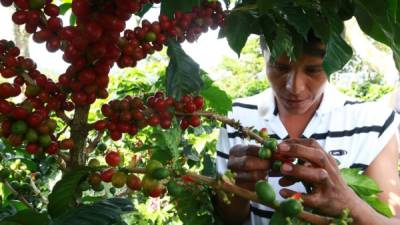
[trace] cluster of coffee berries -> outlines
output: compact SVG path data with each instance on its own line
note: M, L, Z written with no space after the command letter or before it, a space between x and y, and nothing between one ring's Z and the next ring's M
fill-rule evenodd
M73 106L72 102L67 102L65 95L57 84L36 70L36 65L31 59L19 56L20 52L13 42L4 40L0 40L0 75L4 78L9 79L14 78L13 83L4 82L0 84L0 107L1 137L6 138L11 145L18 146L25 142L27 151L33 154L43 149L46 153L53 154L57 152L59 145L53 134L57 126L56 122L49 117L50 111L72 110ZM21 90L24 90L25 97L21 103L15 104L7 99L11 97L19 97ZM71 146L71 141L63 141L63 147L67 147Z
M278 171L279 171L281 166L285 163L291 163L295 160L291 158L288 158L284 156L278 152L276 152L277 148L277 140L269 137L268 131L266 128L262 128L258 133L260 137L264 138L264 142L260 148L258 152L258 154L259 158L266 159L271 159L272 161L272 169Z
M158 92L153 95L148 97L145 103L141 98L137 97L128 96L121 100L113 100L108 103L103 105L101 109L102 113L106 118L95 122L93 126L96 130L101 131L108 130L112 139L117 140L121 139L123 133L127 133L133 136L141 129L149 125L154 127L159 125L162 129L167 129L171 127L173 119L177 112L190 114L184 117L182 115L176 118L180 121L181 128L186 129L189 125L196 127L200 125L201 121L199 116L194 115L189 115L191 114L202 109L204 105L204 99L199 96L194 97L188 96L183 96L180 101L176 101L171 97L165 97L162 92Z
M2 0L1 3L5 6L15 5L17 10L13 16L13 21L19 25L25 24L27 31L33 34L33 39L39 43L46 42L47 51L53 52L60 49L64 52L63 58L66 62L71 64L66 71L59 78L59 82L65 91L72 92L72 100L77 106L91 104L98 98L103 99L108 97L107 86L109 82L108 73L116 61L120 67L134 67L138 61L157 50L161 50L167 38L174 37L180 41L188 40L193 41L203 32L207 31L208 27L215 28L223 23L224 17L220 3L206 1L199 7L194 7L191 13L176 13L172 19L161 14L159 22L151 23L143 20L142 27L124 31L124 37L120 37L120 33L125 30L126 22L135 13L139 12L146 3L160 3L160 0L148 0L128 1L116 0L108 1L74 0L71 5L72 11L77 17L76 26L63 26L62 21L59 17L60 8L49 0Z
M99 172L92 172L89 176L86 182L82 184L84 191L91 187L94 191L100 191L104 189L103 183L110 183L115 188L124 188L125 186L131 190L136 191L142 191L150 197L158 197L166 191L164 184L166 180L165 179L169 177L169 172L162 163L156 160L151 160L147 163L144 176L141 178L135 174L130 172L125 168L121 167L121 158L118 151L110 151L106 154L105 159L109 167ZM91 159L89 162L89 167L95 168L100 166L100 162L96 159ZM131 160L137 160L134 156Z
M36 69L36 65L33 60L20 56L19 57L20 52L19 48L15 47L13 42L4 40L0 40L0 75L6 79L14 79L12 84L7 82L1 83L0 86L0 99L6 99L10 97L16 97L21 94L21 90L24 84L26 86L25 91L25 95L34 109L45 109L49 111L53 110L55 111L65 109L70 110L74 108L70 101L68 104L66 101L66 95L61 90L59 86ZM66 104L61 104L63 102Z
M151 22L143 20L141 25L131 30L125 30L124 37L120 39L119 46L122 50L122 54L118 61L118 66L122 68L129 67L134 67L138 61L145 58L148 54L152 54L156 51L161 51L168 38L173 38L181 42L186 40L190 42L196 41L202 32L207 32L209 28L215 29L223 24L224 20L224 14L220 3L215 1L206 1L199 7L193 7L192 11L184 13L177 11L171 19L164 15L159 15L159 21Z

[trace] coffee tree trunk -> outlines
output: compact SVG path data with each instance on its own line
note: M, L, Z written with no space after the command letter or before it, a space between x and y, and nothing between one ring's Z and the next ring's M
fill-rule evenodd
M71 129L71 137L74 142L74 146L71 150L70 156L71 158L67 164L68 170L71 170L79 168L85 165L86 159L86 155L84 151L87 140L88 132L89 131L87 122L88 118L90 107L91 106L88 105L84 106L80 106L76 107L74 116L72 120L70 125Z

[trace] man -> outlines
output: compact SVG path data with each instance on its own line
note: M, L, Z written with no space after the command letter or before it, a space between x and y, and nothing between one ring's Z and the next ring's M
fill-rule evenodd
M266 57L267 73L271 88L255 96L239 99L233 105L233 109L229 116L238 120L246 127L267 128L271 137L279 139L278 151L285 155L305 161L305 165L284 164L281 168L281 174L269 174L268 180L280 196L278 200L289 197L296 192L306 193L305 187L299 181L304 181L312 186L312 192L303 195L304 205L318 210L321 214L329 216L339 216L345 208L349 208L356 225L373 224L400 224L400 220L395 218L388 219L374 211L369 205L361 200L346 184L340 175L339 168L357 167L363 169L365 173L376 181L383 192L379 196L381 200L388 202L395 216L400 217L400 182L397 174L398 144L395 136L398 124L398 118L391 110L378 107L372 103L360 103L352 102L329 85L327 77L322 65L326 46L310 32L303 54L293 62L284 54L274 62L270 62L264 46L264 53ZM258 158L258 148L254 143L244 139L232 128L221 129L218 149L217 170L222 174L227 168L236 173L236 184L253 191L255 183L260 179L264 180L271 165L270 161ZM273 213L272 209L234 196L229 205L217 197L216 207L225 224L251 224L256 225L267 224Z

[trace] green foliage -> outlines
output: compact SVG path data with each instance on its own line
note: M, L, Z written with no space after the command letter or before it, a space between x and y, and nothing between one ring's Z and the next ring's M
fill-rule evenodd
M176 209L178 213L179 217L184 224L209 225L220 224L214 217L213 212L214 211L213 206L211 202L209 190L207 187L198 186L193 184L185 184L188 186L179 195L174 198L174 201L176 201Z
M260 52L259 42L259 38L250 38L243 50L240 59L225 57L221 60L221 62L214 70L214 74L221 74L222 78L217 80L215 83L233 99L241 97L250 96L264 91L269 85L266 76L262 72L265 66L265 62L263 57Z
M348 19L355 15L360 26L366 34L378 41L384 43L392 48L394 52L394 58L398 64L400 49L396 44L399 37L397 18L397 1L385 2L381 4L379 0L370 1L366 2L361 0L355 1L302 1L287 0L283 1L239 1L236 6L226 18L226 25L221 32L220 36L227 37L228 43L239 56L250 34L263 34L270 50L272 60L284 53L293 58L302 51L302 42L306 41L306 36L310 28L325 43L327 47L324 59L324 68L329 75L340 69L348 62L352 55L352 50L349 46L342 38L341 34L343 30L343 21Z
M358 169L354 169L346 168L341 170L341 174L343 178L346 182L357 194L361 198L369 204L378 212L388 217L393 217L392 212L387 204L379 200L377 194L381 192L376 182L372 179L365 175L361 175L361 171Z
M167 81L166 87L168 96L172 96L176 99L180 99L183 95L193 93L198 93L203 85L203 81L201 80L200 73L199 65L191 58L185 53L181 47L177 42L170 39L168 42L168 49L167 53L170 58L170 62L168 66L166 71Z
M90 205L84 205L73 209L68 211L63 215L55 219L50 225L58 225L81 224L85 224L108 225L112 225L116 224L120 225L127 224L121 219L121 214L132 211L133 207L131 201L127 199L117 198L112 198L99 201Z
M341 91L347 95L355 98L362 101L372 101L376 100L380 98L384 95L393 91L394 87L388 84L383 80L383 76L376 70L371 66L363 61L358 55L354 55L345 67L337 73L333 75L331 81L334 85L338 86L340 91ZM346 82L351 83L347 86L341 84L341 80L345 80L350 78L351 80Z
M8 217L3 219L1 225L3 225L4 222L13 223L20 225L26 225L39 224L44 225L49 224L49 219L47 214L45 213L41 213L35 212L30 209L20 211L14 215Z
M176 11L187 12L191 10L193 6L199 6L201 2L200 0L163 0L161 3L161 13L163 13L170 17L171 18Z
M76 170L65 174L61 180L57 182L49 196L48 212L53 218L59 216L63 214L68 210L74 208L74 204L76 193L77 195L78 187L79 183L87 176L88 172L85 168L81 170Z
M225 91L221 90L203 71L202 77L204 81L204 86L200 92L200 95L203 96L206 101L208 106L212 108L217 113L222 115L226 115L231 109L232 105L232 101Z

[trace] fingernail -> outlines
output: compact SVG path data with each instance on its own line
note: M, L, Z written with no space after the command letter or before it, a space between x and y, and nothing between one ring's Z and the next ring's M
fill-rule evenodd
M284 143L281 143L279 146L279 150L282 151L289 151L290 148L288 144Z
M289 172L293 170L293 166L290 164L286 163L282 165L281 169L284 171Z

